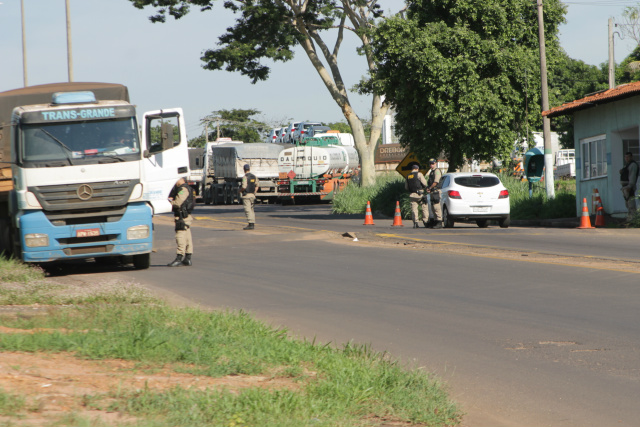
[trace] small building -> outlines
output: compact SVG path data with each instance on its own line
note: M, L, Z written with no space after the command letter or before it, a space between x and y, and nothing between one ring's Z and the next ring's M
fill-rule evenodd
M627 213L624 199L621 191L619 170L624 166L624 153L631 152L636 161L640 161L640 82L635 82L599 92L545 111L541 114L549 118L566 115L574 115L574 134L576 189L576 215L580 215L582 208L582 202L585 197L591 213L591 197L596 188L602 200L604 211L612 215L623 216Z

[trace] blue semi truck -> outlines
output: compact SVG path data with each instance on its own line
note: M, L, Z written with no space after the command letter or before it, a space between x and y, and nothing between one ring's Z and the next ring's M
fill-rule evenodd
M187 138L182 109L158 110L144 114L139 125L134 105L130 104L128 90L125 85L105 83L59 83L27 87L0 93L0 252L34 264L82 258L111 259L133 263L137 269L149 268L153 241L152 215L171 211L167 199L170 189L178 178L188 174Z

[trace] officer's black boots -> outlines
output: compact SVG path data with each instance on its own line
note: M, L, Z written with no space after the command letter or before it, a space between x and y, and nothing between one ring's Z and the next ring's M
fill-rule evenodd
M254 223L249 223L245 228L244 226L243 230L253 230L254 228Z
M432 228L437 229L441 229L443 228L442 221L435 221L435 222Z
M424 226L425 228L429 228L429 222L425 221L423 221Z
M419 228L419 226L417 222L414 222L413 227L414 228Z
M192 254L186 253L184 258L182 261L182 265L187 266L192 266L192 262L191 258Z
M183 255L178 254L173 262L169 263L167 266L171 267L175 267L179 266L183 264Z

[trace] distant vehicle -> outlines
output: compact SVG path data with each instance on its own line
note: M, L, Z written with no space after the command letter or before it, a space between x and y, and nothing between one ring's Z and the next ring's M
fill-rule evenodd
M330 127L321 125L319 126L313 125L315 126L310 126L307 130L304 136L305 137L312 137L316 134L321 133L325 133L331 130Z
M349 146L354 147L355 143L352 133L343 133L334 130L330 130L325 133L315 133L313 137L324 138L330 136L336 136L339 140L341 145Z
M309 136L307 133L309 128L313 126L325 126L320 122L304 121L299 123L292 132L292 142L299 142L305 137Z
M203 174L203 165L205 149L200 147L191 147L188 149L189 159L189 173L187 177L187 183L195 193L197 199L201 198L202 191L201 190L201 185Z
M283 128L273 128L275 129L271 129L265 141L267 143L278 143Z
M298 124L302 122L296 121L298 122L293 122L283 129L283 130L280 143L284 143L286 144L290 143L293 143L293 133Z
M497 220L500 228L507 228L510 224L510 204L509 193L496 175L489 173L458 172L444 174L440 181L441 195L442 220L445 228L453 228L455 221L475 221L480 228L488 227L488 220Z

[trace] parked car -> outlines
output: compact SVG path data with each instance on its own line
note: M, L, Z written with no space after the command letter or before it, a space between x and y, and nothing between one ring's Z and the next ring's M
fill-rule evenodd
M321 122L304 121L297 124L292 134L291 138L292 142L300 142L303 138L308 136L307 133L308 129L313 126L324 126Z
M293 132L300 122L299 121L297 122L293 122L290 124L285 128L284 127L283 133L281 139L281 143L293 143Z
M313 125L315 126L310 126L306 131L304 137L312 137L316 134L323 133L325 133L330 130L330 127L326 126L318 125Z
M441 203L443 226L451 229L456 221L475 221L480 228L488 227L488 220L497 220L500 227L507 228L510 224L510 204L509 193L496 175L491 173L458 172L444 174L439 184L441 191Z
M279 143L278 139L279 139L283 128L273 128L275 129L271 129L265 141L265 142L270 143Z

